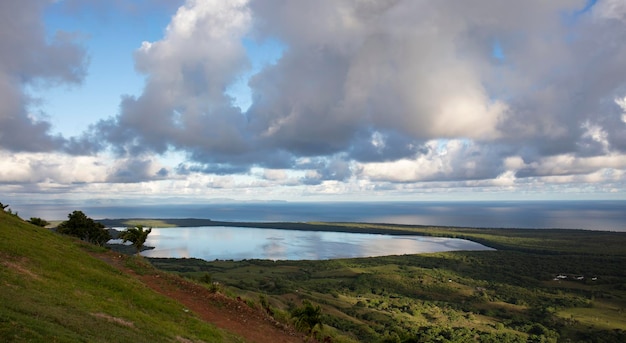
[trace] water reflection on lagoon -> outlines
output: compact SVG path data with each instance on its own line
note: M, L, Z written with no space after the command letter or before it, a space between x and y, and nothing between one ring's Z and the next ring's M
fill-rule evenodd
M228 260L259 259L282 260L319 260L341 258L382 256L464 250L493 250L478 243L460 239L416 236L399 236L353 233L305 231L229 227L190 227L186 228L154 228L145 244L156 248L142 252L142 255L149 257L198 258L206 260Z

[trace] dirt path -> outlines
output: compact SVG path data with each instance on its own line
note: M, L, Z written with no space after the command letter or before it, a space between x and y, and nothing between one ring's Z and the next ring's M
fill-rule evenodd
M261 310L250 308L244 301L227 297L219 293L214 293L202 286L188 281L173 274L162 272L149 273L141 275L126 267L125 262L128 256L111 251L104 253L92 254L93 256L138 279L147 286L155 291L178 301L204 320L218 327L242 337L250 342L265 343L288 343L305 342L303 335L280 323L275 320Z

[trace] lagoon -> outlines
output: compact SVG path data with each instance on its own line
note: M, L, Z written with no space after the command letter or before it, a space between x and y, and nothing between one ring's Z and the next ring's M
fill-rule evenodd
M145 244L156 248L142 252L142 256L166 258L197 258L209 261L218 260L266 259L273 260L321 260L343 258L366 257L426 253L465 250L494 250L481 244L461 239L415 236L404 236L352 233L287 230L214 226L210 227L160 228L153 229Z

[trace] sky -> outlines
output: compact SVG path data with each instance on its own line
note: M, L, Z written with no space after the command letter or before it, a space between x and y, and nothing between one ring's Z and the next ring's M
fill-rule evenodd
M554 0L550 1L344 0L296 1L272 0L25 0L0 2L0 196L4 203L121 203L285 200L304 201L626 199L626 2L622 0Z

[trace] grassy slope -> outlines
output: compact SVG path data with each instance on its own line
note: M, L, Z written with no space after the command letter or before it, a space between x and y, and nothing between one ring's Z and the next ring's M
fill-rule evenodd
M36 227L4 212L0 212L0 306L0 341L112 342L128 342L149 341L153 342L192 341L229 342L238 340L214 327L203 322L184 310L182 305L152 291L134 279L123 274L85 252L88 246L71 238L58 235L46 229Z

